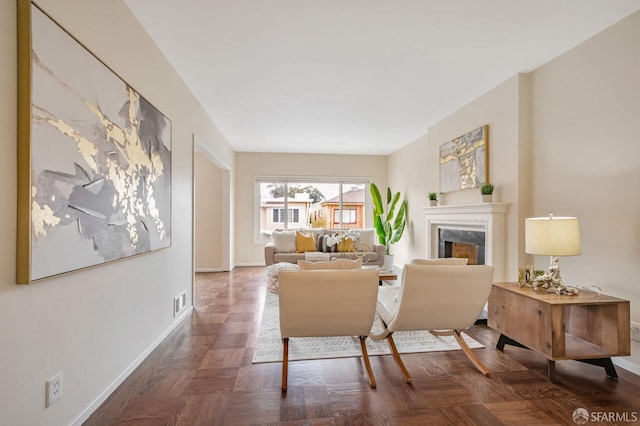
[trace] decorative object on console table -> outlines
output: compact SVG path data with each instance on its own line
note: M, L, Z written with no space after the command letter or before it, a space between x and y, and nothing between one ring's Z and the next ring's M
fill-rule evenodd
M33 2L18 1L18 164L17 283L24 284L171 246L171 121L54 21Z
M430 192L428 195L428 197L430 201L430 206L436 206L437 204L437 195L439 195L435 192Z
M378 236L380 244L385 245L386 254L384 266L384 270L392 270L393 264L393 258L390 252L390 245L398 242L402 236L406 223L406 200L400 201L401 194L397 191L394 195L389 187L387 188L386 197L386 203L384 204L379 190L375 184L371 182L370 189L374 206L373 217L374 215L374 227Z
M529 265L522 265L519 267L518 282L520 287L525 286L532 286L534 279L534 271L533 266Z
M486 183L481 186L482 202L491 202L493 201L492 194L494 190L494 185L490 183Z
M445 193L465 189L481 187L482 183L489 181L488 158L488 125L484 125L440 146L439 153L440 193Z
M578 294L577 288L566 285L560 275L559 256L573 256L581 254L581 247L578 221L576 217L553 217L552 212L549 217L527 218L525 222L525 253L550 256L550 266L548 272L534 279L533 285L534 289L542 289L559 294L569 295Z

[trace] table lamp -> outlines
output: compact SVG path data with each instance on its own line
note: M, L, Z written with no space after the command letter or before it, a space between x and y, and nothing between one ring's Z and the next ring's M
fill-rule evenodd
M578 221L576 217L555 217L551 213L549 217L527 218L525 222L525 252L529 254L550 256L550 264L548 272L534 280L534 289L543 288L550 292L554 292L558 294L577 294L578 290L574 287L565 285L560 275L559 256L573 256L581 254L581 248Z

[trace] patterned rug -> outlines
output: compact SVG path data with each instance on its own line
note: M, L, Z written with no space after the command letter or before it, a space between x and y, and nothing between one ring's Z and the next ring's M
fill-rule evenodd
M357 337L325 337L321 338L292 338L289 342L289 360L301 360L331 358L356 357L361 356L360 344ZM280 337L278 295L267 292L266 300L253 363L282 362L282 342ZM393 334L399 353L408 353L461 350L453 336L435 336L427 331L414 331L410 332L398 332ZM366 342L369 356L390 354L387 341L375 341L369 338ZM483 345L463 333L463 337L471 348L483 348ZM372 330L376 334L382 331L380 321L376 318Z

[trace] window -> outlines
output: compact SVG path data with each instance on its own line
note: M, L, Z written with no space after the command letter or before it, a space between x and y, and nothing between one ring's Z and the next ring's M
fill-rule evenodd
M291 223L292 222L296 223L299 222L300 213L300 209L287 209L287 222ZM284 214L284 209L273 209L273 223L285 223Z
M334 211L334 223L338 224L341 222L344 224L352 224L357 222L357 209L338 209Z
M324 228L365 228L366 197L364 192L368 190L370 179L356 179L348 181L333 180L325 178L312 179L276 178L270 177L266 178L256 177L255 228L254 232L256 242L264 242L269 240L274 230L279 229Z

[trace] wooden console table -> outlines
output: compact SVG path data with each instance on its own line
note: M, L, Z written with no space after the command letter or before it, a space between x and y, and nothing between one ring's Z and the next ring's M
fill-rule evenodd
M630 355L630 305L628 301L609 296L583 291L574 296L558 295L552 293L537 291L529 287L519 287L518 283L494 283L488 301L488 326L502 333L496 347L501 351L508 344L524 347L540 353L548 359L548 377L552 382L555 378L555 360L576 360L604 367L608 377L618 378L610 357Z

